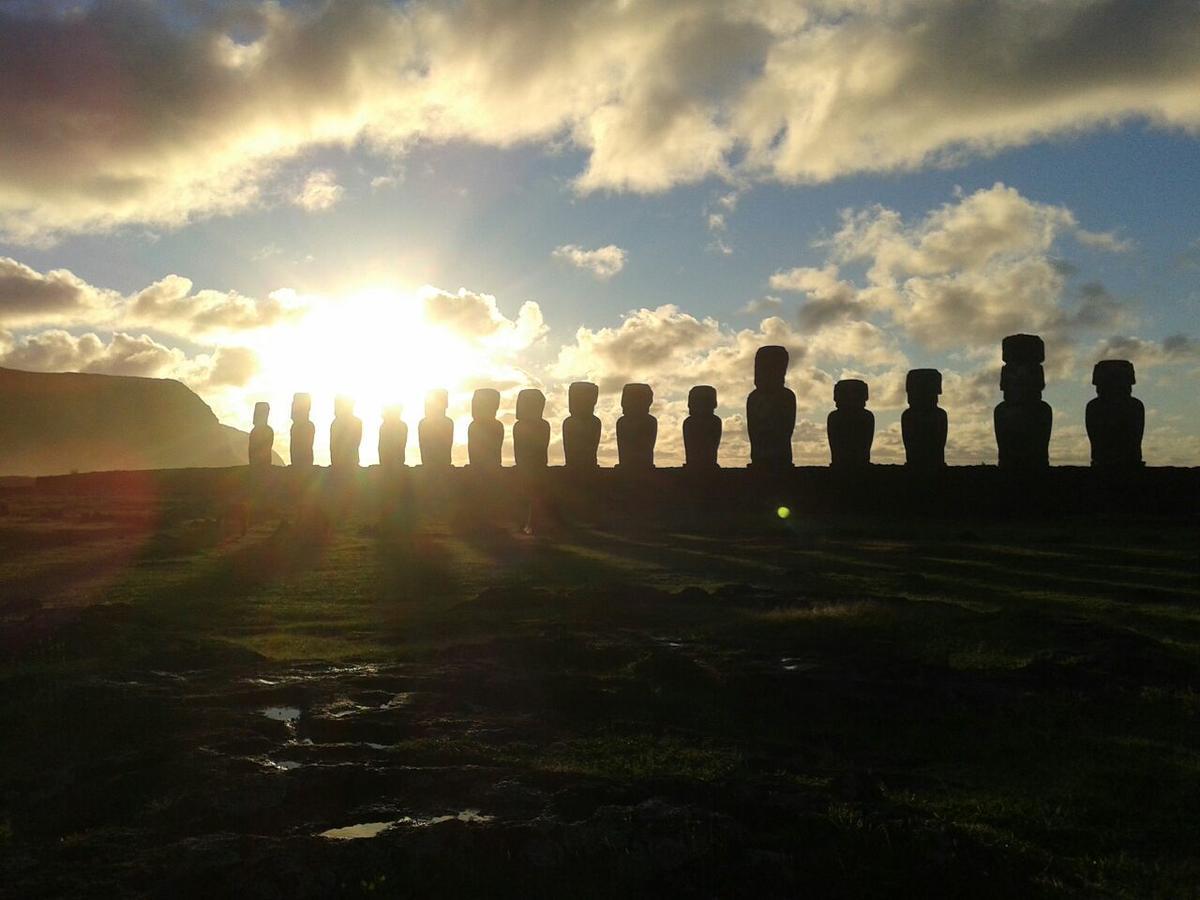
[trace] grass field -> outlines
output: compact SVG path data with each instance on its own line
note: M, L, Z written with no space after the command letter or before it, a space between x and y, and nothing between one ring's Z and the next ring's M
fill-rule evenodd
M701 530L565 525L525 535L519 523L430 516L405 528L382 523L372 511L347 512L326 530L292 509L252 511L246 531L195 505L14 493L0 505L0 892L15 896L627 896L646 892L713 896L1197 896L1200 882L1200 572L1195 525L1146 520L974 521L756 517Z

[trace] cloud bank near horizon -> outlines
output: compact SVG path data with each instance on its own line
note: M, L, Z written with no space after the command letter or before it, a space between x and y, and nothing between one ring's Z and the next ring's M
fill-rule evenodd
M421 1L402 5L342 0L288 7L275 4L189 5L186 14L134 0L112 0L62 12L0 11L0 118L0 236L11 242L43 244L68 234L133 225L170 229L199 218L277 202L320 213L344 195L334 173L318 168L298 184L281 174L283 164L321 147L354 145L396 161L416 142L463 140L489 146L573 146L587 156L575 190L654 192L712 177L737 182L821 183L857 172L905 171L1138 118L1158 128L1200 130L1200 10L1192 0L1075 0L1069 3L939 0L760 0L626 3L612 0L474 0L452 5Z
M481 362L476 383L457 385L456 410L464 411L469 390L493 380L508 396L524 385L540 387L549 395L548 419L565 416L565 386L572 380L593 380L602 390L601 414L610 422L619 414L619 389L627 382L647 382L656 389L656 413L669 423L683 420L688 388L701 383L716 385L727 420L722 457L729 465L747 457L740 411L752 379L754 352L764 344L783 344L791 354L790 385L798 396L797 459L816 464L827 459L823 421L836 379L862 376L872 385L871 407L886 416L875 446L877 461L903 460L898 428L885 422L903 407L905 370L940 360L952 423L948 459L959 464L994 459L990 412L998 397L999 340L1007 333L1032 330L1046 337L1051 384L1087 385L1092 361L1113 356L1132 359L1144 381L1200 374L1200 340L1180 333L1155 341L1138 335L1136 308L1093 280L1073 288L1065 261L1073 245L1097 246L1069 208L1030 199L1000 183L952 200L909 219L880 205L845 210L831 235L817 246L826 258L819 264L764 273L763 286L774 292L756 325L744 328L670 304L631 310L614 323L555 334L539 302L526 299L511 316L490 293L425 287L413 295L425 327L444 331ZM0 365L41 370L77 370L180 378L238 422L245 418L251 396L262 389L261 338L282 342L316 312L343 323L389 298L339 308L346 299L301 296L284 287L261 299L196 287L174 273L128 295L89 284L68 270L39 272L13 259L0 258ZM1146 452L1152 462L1194 463L1188 430L1152 422ZM1057 461L1087 461L1078 410L1061 409L1053 451ZM672 463L683 456L677 427L660 429L659 459ZM343 340L354 343L354 330L374 327L349 321ZM1102 243L1108 253L1126 253L1119 241ZM608 428L602 454L616 455Z

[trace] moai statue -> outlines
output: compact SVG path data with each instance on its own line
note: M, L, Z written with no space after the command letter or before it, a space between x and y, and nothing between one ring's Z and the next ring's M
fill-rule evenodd
M831 465L836 468L861 468L869 465L875 425L873 414L865 408L868 398L868 384L860 379L846 379L837 382L834 387L835 410L831 411L827 419L827 432L831 455Z
M451 458L454 428L453 421L445 414L448 407L448 395L445 389L435 389L427 393L425 401L425 416L418 425L418 438L423 468L447 468L452 465Z
M722 420L714 413L718 405L716 387L704 385L691 387L688 397L689 416L683 422L683 435L685 450L685 467L692 469L712 469L718 466L717 455L722 433Z
M1143 403L1132 396L1132 387L1136 382L1133 364L1126 360L1105 360L1095 364L1092 381L1098 396L1088 402L1086 409L1086 429L1091 445L1091 462L1093 467L1110 469L1135 468L1143 465L1141 446L1144 430L1145 413Z
M405 466L409 426L402 420L402 406L392 405L384 408L378 438L378 453L380 466L386 471L394 471Z
M908 372L906 378L906 390L909 407L902 413L901 422L902 436L906 454L906 464L910 469L935 470L944 467L948 424L946 412L938 406L938 398L942 389L942 377L940 371L933 369L915 369Z
M1053 415L1051 407L1040 398L1045 386L1043 364L1045 355L1043 339L1034 335L1018 334L1005 337L1002 343L1003 364L1000 379L1004 400L994 409L994 425L997 442L999 467L1011 470L1034 470L1047 468L1049 464L1049 447Z
M795 394L784 383L789 362L788 350L781 346L765 346L756 351L754 377L755 388L747 397L747 425L751 447L751 466L760 469L789 469L792 465L792 435L795 426L796 408Z
M654 467L654 449L657 433L657 420L649 411L654 398L651 387L645 384L631 383L624 385L621 398L622 416L617 419L616 428L619 467L629 469L649 469Z
M253 418L253 427L250 433L248 451L249 465L253 468L269 468L272 463L272 454L274 438L274 430L268 425L269 407L268 402L257 402L254 407Z
M481 468L501 468L501 457L504 438L504 426L497 418L501 398L497 389L483 388L474 392L471 406L472 420L468 427L468 454L470 466Z
M562 423L562 437L565 466L569 468L582 469L597 467L597 454L601 431L601 421L594 413L599 393L598 385L587 382L574 382L569 386L568 395L569 415Z
M313 448L315 437L315 424L310 420L311 404L311 396L306 393L296 393L293 397L291 414L292 422L289 441L289 450L291 465L295 467L311 467L313 463Z
M352 469L359 467L359 458L362 435L362 420L354 415L354 402L350 397L338 396L335 400L335 414L330 430L330 454L331 466L335 469Z
M548 448L550 437L550 423L543 418L546 401L544 394L538 389L526 389L519 392L516 403L516 422L513 428L514 461L517 469L532 469L545 468L548 463Z

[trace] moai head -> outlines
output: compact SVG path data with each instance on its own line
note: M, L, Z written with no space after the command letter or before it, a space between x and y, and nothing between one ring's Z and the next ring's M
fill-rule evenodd
M621 398L622 413L625 415L640 416L649 414L650 407L653 401L653 394L652 389L649 385L638 383L630 383L623 386Z
M311 409L311 398L310 394L304 393L295 393L293 397L291 417L294 422L304 422L309 420Z
M496 419L501 400L499 391L489 388L476 389L472 397L471 411L473 419L478 421Z
M568 397L569 415L586 417L594 415L594 411L598 400L599 390L596 384L588 382L574 382L569 386Z
M698 385L691 388L688 395L688 410L690 415L700 416L713 414L718 405L716 388L708 385Z
M255 427L268 425L269 403L260 401L255 404L253 415L253 423Z
M935 407L938 401L938 397L942 391L942 377L940 371L935 369L915 369L908 372L906 378L906 390L909 406L915 408L923 408Z
M393 404L385 407L382 411L382 421L391 424L399 423L402 418L402 413L403 407L398 404Z
M345 395L338 395L335 399L335 418L352 417L354 413L354 403L353 399Z
M516 420L535 421L542 418L545 409L546 399L543 393L536 389L523 389L518 394L516 402Z
M783 387L789 363L789 355L786 347L775 345L759 347L755 357L754 380L755 388L772 388Z
M1133 386L1136 382L1133 364L1127 360L1104 360L1095 364L1093 371L1092 384L1096 387L1097 395L1103 399L1126 397L1131 396Z
M835 406L839 409L864 409L868 399L868 384L860 379L844 379L835 383L834 390L834 398Z
M1004 364L1001 371L1000 385L1006 400L1023 401L1038 400L1045 387L1044 371L1042 367L1045 358L1044 341L1036 335L1017 334L1005 337L1002 342L1002 356Z
M444 389L435 389L427 392L425 399L425 418L439 418L445 416L448 405L448 392Z

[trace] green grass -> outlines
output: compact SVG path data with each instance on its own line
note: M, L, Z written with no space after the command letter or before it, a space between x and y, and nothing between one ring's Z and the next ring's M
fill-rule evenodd
M840 892L1156 896L1194 896L1200 865L1200 580L1194 531L1182 525L1150 530L1144 525L808 521L802 527L729 524L721 535L568 529L531 538L508 525L467 530L435 520L416 530L390 530L365 517L339 522L328 535L306 532L293 516L264 515L241 537L188 508L126 509L105 519L86 504L13 502L0 524L3 654L0 670L0 853L10 880L44 892L87 884L85 859L102 858L96 887L122 892L168 864L185 838L233 832L252 840L297 840L322 825L402 815L419 797L432 814L480 805L503 830L556 822L558 865L606 878L603 861L565 835L624 808L635 834L657 833L638 804L653 796L697 816L678 851L743 874L750 858L771 860L762 891L792 893L810 876ZM403 879L316 847L312 860L380 886ZM304 744L286 745L284 727L255 713L267 705L297 705ZM629 888L659 877L627 847L611 882ZM303 755L304 766L283 776L245 762L265 753ZM223 785L255 811L235 816L205 796ZM321 710L354 697L363 714L340 719ZM411 692L399 713L383 708L384 697ZM376 667L314 676L344 663Z

